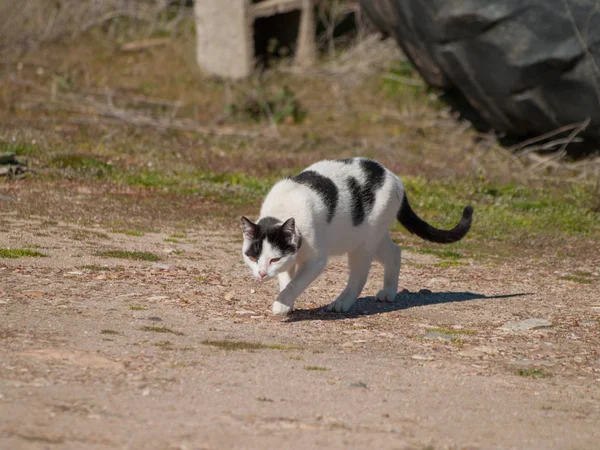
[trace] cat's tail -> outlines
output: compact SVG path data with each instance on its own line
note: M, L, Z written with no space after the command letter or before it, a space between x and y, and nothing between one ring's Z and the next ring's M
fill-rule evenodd
M437 243L450 243L457 242L465 236L471 227L473 212L473 207L469 206L465 207L460 222L453 228L449 230L440 230L430 225L417 216L411 207L407 198L406 194L404 194L402 204L397 214L397 220L410 232L425 240Z

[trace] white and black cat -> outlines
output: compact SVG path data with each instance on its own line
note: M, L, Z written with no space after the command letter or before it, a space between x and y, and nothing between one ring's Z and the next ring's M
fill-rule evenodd
M375 296L382 301L393 301L397 293L401 256L400 248L391 240L389 230L395 219L410 231L423 239L438 243L451 243L462 239L470 229L473 211L472 206L467 206L458 225L449 231L436 229L418 217L411 208L405 193L402 181L393 173L375 161L364 158L319 161L296 176L284 179L274 185L264 200L257 224L242 216L243 234L243 258L255 277L260 280L278 276L280 292L272 307L274 314L289 314L293 309L295 301L308 286L322 273L330 255L348 254L349 278L346 288L327 309L345 313L352 307L365 285L373 259L384 263L384 286Z

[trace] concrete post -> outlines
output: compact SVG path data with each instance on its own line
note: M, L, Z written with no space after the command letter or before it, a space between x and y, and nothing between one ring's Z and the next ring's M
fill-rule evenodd
M202 69L210 74L236 79L247 77L252 73L254 54L251 20L248 10L250 0L196 0L194 5L197 41L197 62Z
M295 61L299 66L305 67L313 65L316 59L315 19L314 17L313 0L302 0L301 15Z

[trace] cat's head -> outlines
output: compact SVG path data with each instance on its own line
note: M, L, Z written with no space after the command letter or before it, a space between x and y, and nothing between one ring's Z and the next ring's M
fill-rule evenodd
M251 268L253 276L259 280L265 280L289 269L295 264L297 252L301 245L301 238L296 228L294 219L290 218L284 222L272 217L265 217L254 223L246 217L241 218L243 230L243 258L247 265Z

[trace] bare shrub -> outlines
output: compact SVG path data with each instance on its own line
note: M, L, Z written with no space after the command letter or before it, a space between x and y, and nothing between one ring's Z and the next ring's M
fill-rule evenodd
M98 25L108 25L108 32L123 31L124 27L139 33L151 34L168 22L169 27L179 22L184 12L186 0L19 0L0 0L0 54L34 48L41 43L50 42L67 37L73 37Z

